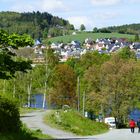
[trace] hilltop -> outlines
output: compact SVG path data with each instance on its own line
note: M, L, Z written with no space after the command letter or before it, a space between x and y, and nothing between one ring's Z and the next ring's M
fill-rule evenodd
M40 13L42 12L36 11L38 12L17 13L19 12L10 12L6 11L8 12L0 12L0 18L1 20L0 25L0 29L6 30L7 32L12 33L24 34L25 33L30 35L34 38L45 38L49 35L52 36L63 35L63 31L65 28L65 33L67 34L69 29L74 29L74 26L67 21L67 20L60 18L56 16L54 16L46 12Z
M95 32L115 32L123 34L140 34L140 23L136 23L138 24L135 23L133 24L129 24L117 26L112 26L104 28L99 29L95 28L94 27Z

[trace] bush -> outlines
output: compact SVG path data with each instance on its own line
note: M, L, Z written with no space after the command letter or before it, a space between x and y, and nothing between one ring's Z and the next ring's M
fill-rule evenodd
M21 123L20 118L19 110L18 109L17 104L16 102L9 99L0 95L0 132L16 132L20 130Z

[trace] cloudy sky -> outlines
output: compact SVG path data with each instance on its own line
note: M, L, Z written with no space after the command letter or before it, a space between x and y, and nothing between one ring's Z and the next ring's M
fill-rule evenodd
M104 27L118 25L136 23L140 23L140 0L0 0L0 11L7 11L26 12L30 12L34 11L47 12L52 14L53 15L61 17L67 20L72 24L76 27L74 28L79 29L80 25L83 24L85 25L87 30L91 30L95 27L99 27L97 28Z

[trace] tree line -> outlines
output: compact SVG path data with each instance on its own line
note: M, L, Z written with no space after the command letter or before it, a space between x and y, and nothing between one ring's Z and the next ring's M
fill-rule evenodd
M99 30L96 26L93 30L93 32L97 33L101 33L99 32L104 33L108 33L115 32L123 34L131 34L135 35L136 34L140 34L140 24L125 24L127 25L115 26L111 26L104 28L99 28Z

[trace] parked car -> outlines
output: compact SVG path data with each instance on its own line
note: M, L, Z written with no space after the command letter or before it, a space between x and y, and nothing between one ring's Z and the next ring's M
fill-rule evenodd
M104 122L110 126L110 128L116 128L115 118L113 117L106 117L104 120Z

